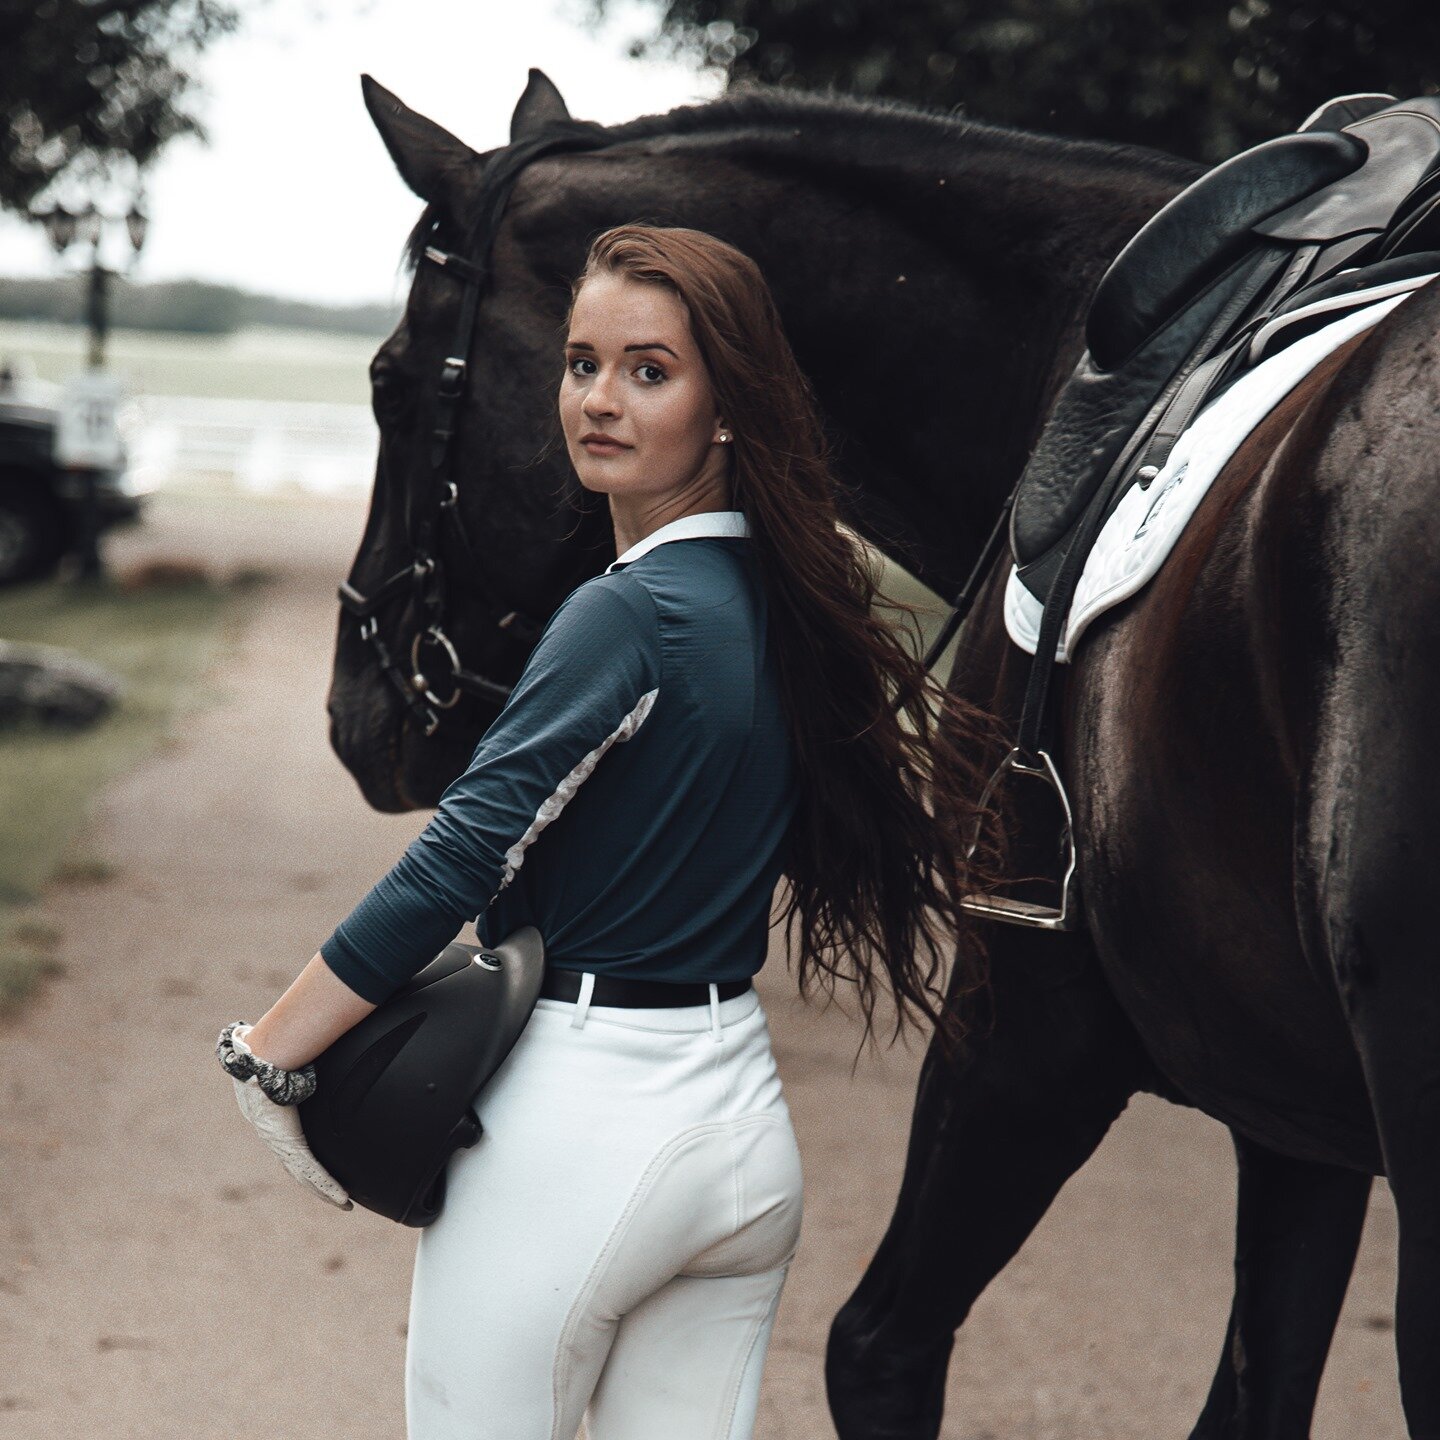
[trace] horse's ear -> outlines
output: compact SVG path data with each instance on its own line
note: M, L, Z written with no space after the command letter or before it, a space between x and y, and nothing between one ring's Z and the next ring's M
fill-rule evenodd
M572 118L558 88L539 68L529 67L528 83L513 112L510 127L510 140L512 144L547 123L568 121Z
M458 214L459 210L457 188L479 159L475 152L436 123L406 107L402 101L367 74L361 74L364 103L404 182L423 200Z

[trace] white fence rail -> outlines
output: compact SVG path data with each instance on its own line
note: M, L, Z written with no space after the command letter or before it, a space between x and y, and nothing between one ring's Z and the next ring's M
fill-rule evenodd
M123 422L132 475L137 485L150 490L210 483L256 495L295 491L331 495L364 495L372 486L378 442L378 430L367 405L217 399L143 395L128 402Z

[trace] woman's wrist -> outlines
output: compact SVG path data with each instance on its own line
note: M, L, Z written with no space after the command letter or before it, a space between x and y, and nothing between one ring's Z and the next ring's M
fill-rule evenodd
M257 1085L269 1099L280 1105L296 1105L311 1097L316 1087L316 1077L313 1063L292 1071L256 1056L247 1041L253 1027L238 1021L225 1025L217 1041L216 1053L221 1067L237 1081L244 1083L253 1077Z
M321 1055L340 1037L377 1007L357 994L333 972L318 952L287 990L256 1023L247 1038L253 1053L280 1068L301 1070Z

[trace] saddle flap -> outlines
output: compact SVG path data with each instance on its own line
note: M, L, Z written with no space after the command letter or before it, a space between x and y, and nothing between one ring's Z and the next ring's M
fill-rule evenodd
M1148 220L1109 266L1096 289L1086 321L1086 344L1097 366L1108 371L1120 367L1174 313L1253 244L1257 225L1278 212L1289 213L1296 203L1356 170L1366 158L1366 143L1350 132L1322 130L1279 136L1232 157L1191 184Z
M1209 328L1246 287L1257 265L1269 257L1243 254L1164 324L1119 369L1104 369L1086 352L1060 393L1036 443L1015 496L1010 525L1011 548L1025 586L1042 599L1070 535L1147 412Z

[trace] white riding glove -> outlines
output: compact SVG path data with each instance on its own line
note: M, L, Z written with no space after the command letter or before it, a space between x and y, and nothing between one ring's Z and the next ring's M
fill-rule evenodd
M294 1104L280 1104L270 1098L261 1088L257 1076L252 1073L243 1079L226 1064L224 1050L228 1047L236 1057L245 1057L236 1069L246 1068L247 1061L263 1064L249 1049L244 1038L253 1027L243 1024L226 1027L221 1036L222 1065L231 1076L240 1110L291 1175L333 1205L346 1210L355 1208L347 1191L316 1159L306 1142L300 1117Z

